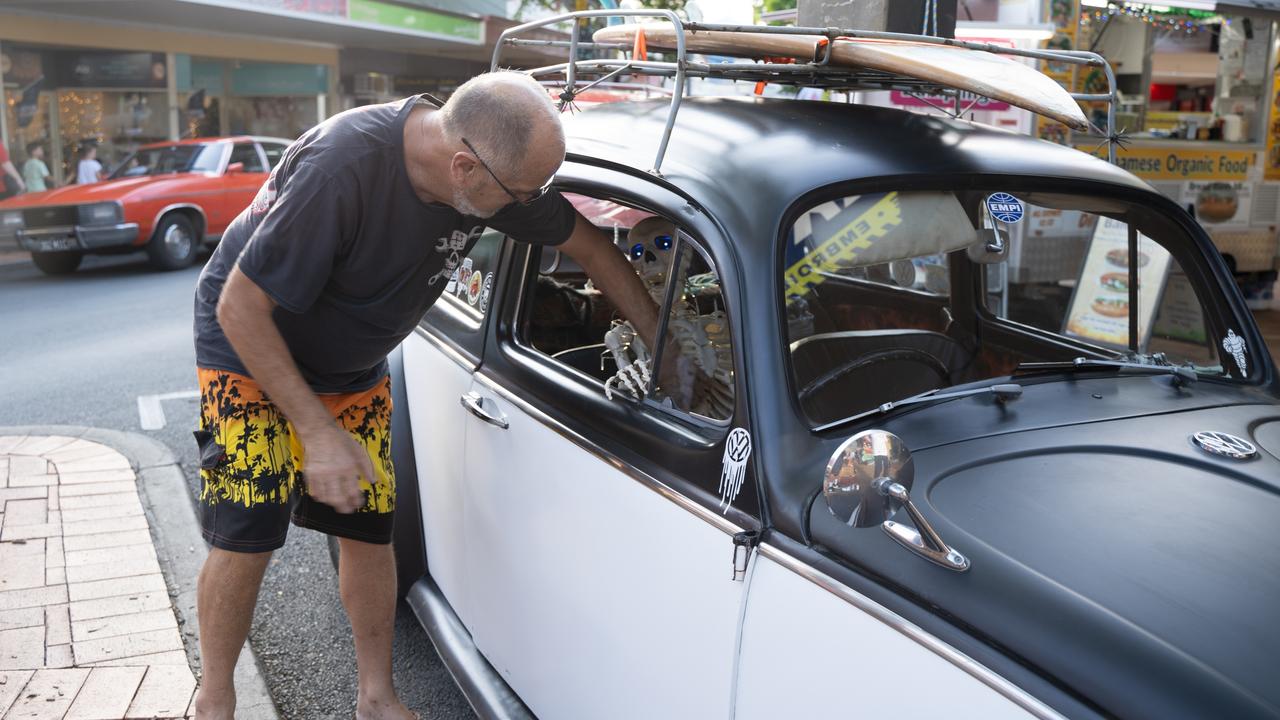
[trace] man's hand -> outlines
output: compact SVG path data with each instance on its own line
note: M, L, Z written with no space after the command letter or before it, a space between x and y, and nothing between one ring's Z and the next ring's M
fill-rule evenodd
M303 477L312 496L342 512L354 512L366 503L360 485L361 478L372 484L376 477L369 456L356 440L339 427L318 397L305 383L272 318L275 302L236 267L230 272L217 308L217 318L228 339L256 382L290 421L302 442L304 453Z
M340 428L334 425L315 436L303 438L303 458L302 477L312 497L342 513L353 513L367 504L362 482L372 485L376 478L375 470L365 449L352 437Z

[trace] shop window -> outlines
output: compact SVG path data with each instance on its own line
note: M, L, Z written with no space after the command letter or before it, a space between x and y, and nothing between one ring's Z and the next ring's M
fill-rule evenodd
M291 139L296 138L319 122L316 96L296 97L232 97L226 100L231 135L252 135Z
M167 140L169 135L169 106L167 93L163 91L104 91L65 89L58 92L58 107L63 159L69 177L74 177L79 154L85 147L96 145L98 149L97 159L108 169L115 167L141 145Z

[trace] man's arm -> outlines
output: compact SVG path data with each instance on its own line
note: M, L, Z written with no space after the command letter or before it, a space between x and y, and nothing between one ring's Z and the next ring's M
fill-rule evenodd
M13 178L16 182L20 192L25 192L26 189L26 185L24 180L11 161L5 161L3 164L3 168L4 172Z
M276 303L237 267L233 268L223 288L216 311L218 321L233 348L254 379L292 424L304 448L305 481L312 496L342 512L354 512L366 502L359 481L361 477L371 484L375 478L372 463L363 448L336 424L327 410L303 379L272 317Z
M655 347L659 310L633 267L605 234L575 210L576 220L571 237L558 248L572 258L584 269L595 285L632 325L651 352ZM658 374L658 384L668 396L684 398L693 391L692 366L682 367L678 348L669 333L663 352L662 367L650 369Z
M583 216L575 211L575 226L570 238L558 248L573 259L584 269L595 285L635 328L648 348L653 348L658 322L658 310L635 270L604 233Z

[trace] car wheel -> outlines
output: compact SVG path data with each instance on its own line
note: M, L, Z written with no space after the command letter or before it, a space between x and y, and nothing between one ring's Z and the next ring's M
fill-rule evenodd
M179 213L171 213L162 219L153 234L152 238L147 247L147 251L152 265L160 270L175 270L189 266L195 259L200 242L192 222L186 215Z
M79 252L32 252L32 259L37 268L49 275L59 275L72 273L77 269L83 259L83 254Z

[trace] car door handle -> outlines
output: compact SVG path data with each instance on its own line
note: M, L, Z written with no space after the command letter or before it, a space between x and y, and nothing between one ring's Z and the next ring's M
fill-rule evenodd
M508 421L503 417L491 414L486 411L483 406L483 399L481 395L473 391L462 394L460 398L460 404L472 414L483 421L502 429L507 429L509 425Z

